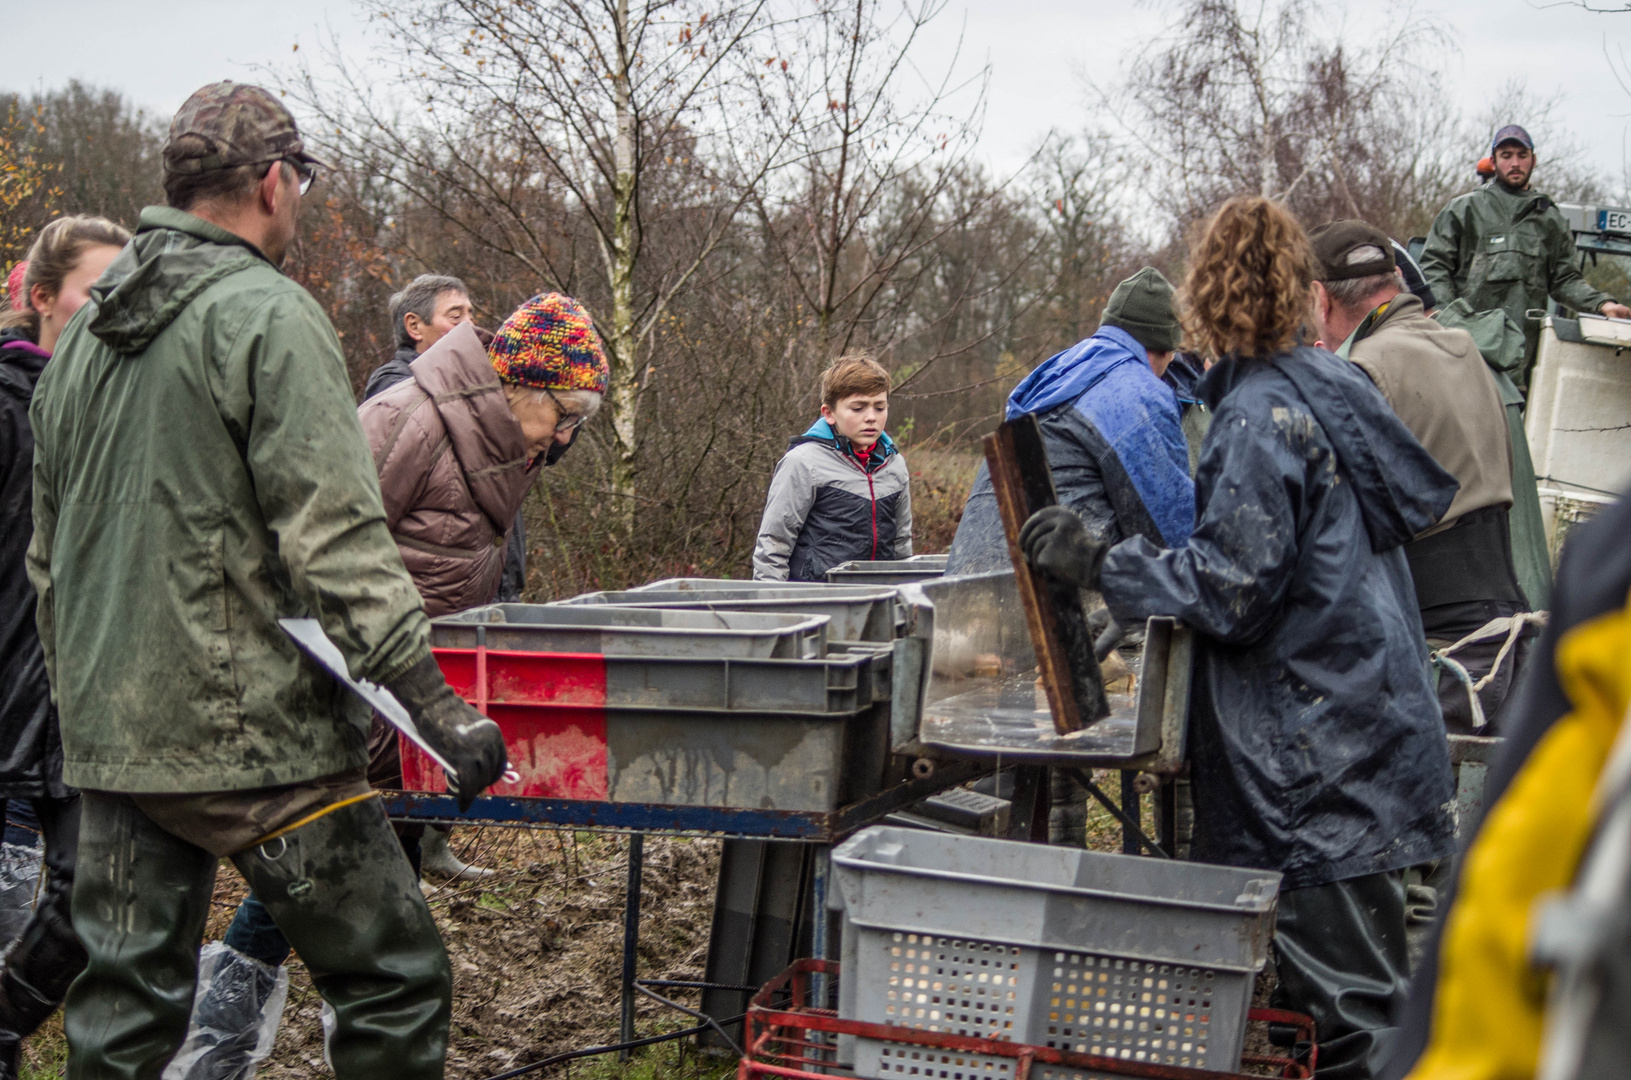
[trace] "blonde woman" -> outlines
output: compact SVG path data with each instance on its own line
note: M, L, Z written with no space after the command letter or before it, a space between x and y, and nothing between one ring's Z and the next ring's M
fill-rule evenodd
M100 217L64 217L50 223L38 235L13 289L12 308L0 321L0 809L9 798L29 805L44 837L48 882L0 973L0 1080L16 1076L19 1043L55 1010L71 981L85 965L85 955L68 919L79 819L79 796L62 781L63 755L57 715L51 703L43 652L35 624L35 590L26 577L25 554L32 531L33 437L27 414L33 391L67 322L86 302L90 288L131 236L121 227Z
M1306 344L1314 263L1303 230L1281 205L1259 198L1235 198L1220 208L1192 253L1184 294L1187 337L1215 362L1196 388L1215 416L1203 444L1196 480L1196 527L1185 545L1164 551L1139 536L1106 550L1070 515L1042 511L1025 526L1021 541L1033 565L1070 581L1099 588L1117 621L1131 626L1153 615L1176 616L1199 633L1190 732L1196 860L1277 871L1282 875L1276 943L1277 1004L1315 1017L1321 1076L1371 1077L1385 1058L1407 977L1403 869L1453 853L1452 782L1445 735L1427 669L1413 584L1401 545L1440 519L1457 485L1420 446L1361 370Z

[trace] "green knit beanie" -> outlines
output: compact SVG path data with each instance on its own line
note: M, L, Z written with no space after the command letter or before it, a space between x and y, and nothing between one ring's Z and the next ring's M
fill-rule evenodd
M1111 295L1101 318L1101 325L1116 326L1126 331L1148 350L1155 352L1175 351L1182 338L1182 330L1173 308L1174 287L1155 267L1145 267L1118 285Z

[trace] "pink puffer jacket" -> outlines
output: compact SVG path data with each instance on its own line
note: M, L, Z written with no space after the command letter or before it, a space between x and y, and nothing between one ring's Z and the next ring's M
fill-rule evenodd
M391 532L431 617L490 602L497 592L504 560L505 535L535 475L529 467L524 437L471 323L455 328L411 364L412 377L365 402L358 411L373 454Z

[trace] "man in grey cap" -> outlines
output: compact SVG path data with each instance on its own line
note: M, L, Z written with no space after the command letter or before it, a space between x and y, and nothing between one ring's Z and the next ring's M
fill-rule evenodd
M452 989L447 957L414 875L364 774L369 713L281 632L280 617L315 616L355 676L392 690L428 741L450 762L464 806L504 772L502 734L449 689L429 651L427 618L390 533L335 332L311 296L277 271L295 235L301 196L318 169L284 106L261 88L224 81L198 90L175 115L163 154L167 206L144 209L136 237L92 288L90 300L67 328L33 398L35 535L28 555L41 635L61 722L65 780L84 791L73 917L89 963L68 992L65 1022L72 1078L155 1077L184 1038L218 858L230 857L305 962L336 1019L328 1050L338 1077L441 1078Z
M1060 503L1076 514L1106 545L1141 535L1160 547L1181 547L1193 527L1195 500L1189 453L1176 394L1162 379L1183 336L1173 306L1174 288L1158 270L1147 266L1119 284L1105 305L1099 329L1089 338L1039 364L1011 393L1005 410L1008 419L1035 412ZM982 462L950 550L946 574L955 575L1010 569L1012 564L987 467ZM1087 794L1067 772L1057 770L1052 779L1051 842L1084 846Z
M1527 353L1519 384L1524 389L1538 340L1539 324L1526 313L1545 308L1548 297L1569 308L1620 318L1631 318L1631 309L1585 282L1577 265L1572 231L1550 197L1532 189L1530 183L1537 160L1529 132L1517 125L1508 125L1495 132L1490 151L1495 177L1477 190L1452 200L1434 221L1421 257L1421 268L1440 307L1464 297L1475 311L1501 309L1525 332Z
M1444 326L1426 316L1421 299L1405 290L1387 234L1363 221L1345 220L1324 225L1309 235L1319 269L1315 285L1315 319L1324 345L1360 366L1432 457L1459 482L1459 489L1442 518L1405 546L1429 647L1442 650L1471 637L1451 658L1477 681L1495 671L1474 698L1452 669L1441 670L1437 681L1447 727L1461 734L1496 734L1485 722L1494 718L1513 681L1517 664L1512 618L1530 608L1514 568L1507 515L1513 502L1512 451L1501 393L1473 338L1464 330Z

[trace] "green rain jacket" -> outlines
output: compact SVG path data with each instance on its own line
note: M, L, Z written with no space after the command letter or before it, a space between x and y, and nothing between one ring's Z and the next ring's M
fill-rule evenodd
M38 623L61 720L66 782L78 787L132 793L188 793L253 789L305 781L364 765L369 715L338 683L302 655L276 624L279 617L316 615L357 678L387 682L428 653L428 620L387 528L378 484L335 333L317 303L247 242L188 213L161 207L144 210L137 234L91 291L91 301L72 319L39 383L30 412L36 443L30 576L39 594Z
M1477 190L1452 200L1436 218L1418 262L1441 308L1463 297L1474 311L1501 309L1526 333L1525 367L1516 377L1518 388L1525 389L1538 338L1539 322L1525 314L1532 309L1544 309L1548 297L1577 310L1595 312L1611 297L1586 283L1577 264L1572 230L1549 196L1533 191L1512 192L1493 180Z

